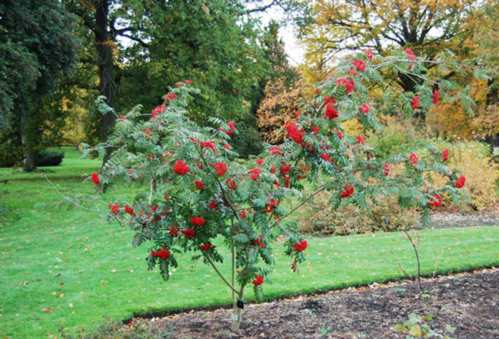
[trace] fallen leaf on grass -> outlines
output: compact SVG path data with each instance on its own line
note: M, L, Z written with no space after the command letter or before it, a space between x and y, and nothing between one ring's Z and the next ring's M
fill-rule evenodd
M42 312L47 313L52 313L53 309L50 307L44 307L43 309L42 307Z

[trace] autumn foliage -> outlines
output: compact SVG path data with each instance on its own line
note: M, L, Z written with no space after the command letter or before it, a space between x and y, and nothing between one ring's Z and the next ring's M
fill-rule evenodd
M283 142L285 136L285 132L283 126L289 121L296 118L297 112L298 114L303 103L304 94L303 85L300 81L291 88L287 87L284 79L276 79L278 80L268 82L265 88L264 94L264 98L260 105L256 114L257 120L257 126L263 138L266 142L274 144Z

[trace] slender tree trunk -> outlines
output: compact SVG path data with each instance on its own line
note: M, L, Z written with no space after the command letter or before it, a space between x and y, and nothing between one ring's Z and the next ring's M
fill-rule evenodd
M232 291L233 309L231 329L235 332L238 332L239 330L241 319L241 310L238 304L239 297L233 289ZM231 283L233 287L235 287L236 261L236 252L234 244L234 240L232 240L231 249L231 265L232 263L231 272Z
M242 309L237 306L239 305L235 304L233 307L233 317L231 326L231 330L236 333L238 333L240 329L240 326L242 318Z
M421 285L421 265L419 253L416 242L414 240L410 235L408 231L404 229L403 232L410 243L413 249L415 256L417 264L416 277L417 284L419 293L421 293L422 288Z
M233 332L238 333L240 329L240 325L242 321L242 314L244 306L243 299L243 295L245 286L241 285L239 293L238 299L236 302L233 306L233 311L231 329Z

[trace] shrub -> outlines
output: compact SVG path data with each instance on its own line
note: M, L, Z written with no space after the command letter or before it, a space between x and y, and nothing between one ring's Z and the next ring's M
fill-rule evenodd
M467 202L463 201L459 207L468 207L474 210L481 210L494 207L497 203L497 183L499 179L499 167L492 159L489 145L474 141L453 143L438 139L425 140L420 138L413 139L407 135L411 135L411 128L399 123L395 123L384 128L382 134L373 135L369 140L373 141L376 153L385 158L403 151L408 152L413 149L423 159L429 156L427 149L422 147L417 148L418 143L419 145L431 143L441 150L448 148L449 152L449 166L456 169L465 176L469 194ZM345 206L335 209L330 205L330 193L322 193L314 198L304 209L297 218L301 232L343 235L381 231L390 231L399 230L416 224L418 213L416 209L401 209L392 198L376 202L368 202L369 208L364 209L351 205ZM435 188L443 188L448 181L445 177L433 174L431 178L432 184ZM448 209L455 210L457 206L447 196L443 205ZM395 165L390 171L399 174L403 172L405 168Z
M468 206L475 210L481 210L496 206L497 202L497 195L496 186L499 179L499 167L492 158L489 145L475 141L451 143L435 140L434 143L441 149L447 148L449 151L449 165L458 170L466 177L466 184L468 188L469 194ZM436 187L440 187L445 184L445 178L433 174L432 178Z
M368 139L377 155L382 158L387 158L399 153L414 150L424 158L429 155L424 145L433 144L441 150L447 148L449 151L449 166L458 170L467 177L467 183L469 190L469 207L475 210L481 210L495 206L497 202L496 186L499 179L498 165L494 161L489 144L476 141L451 142L440 139L425 139L421 133L416 132L412 126L392 118L388 118L388 125L384 127L381 133L371 133ZM435 175L432 177L435 187L443 187L446 182L446 178ZM454 208L453 204L447 203L448 207Z
M35 160L36 166L57 166L61 164L63 160L64 156L64 153L59 151L55 151L41 150L36 156Z
M304 208L297 218L301 232L340 235L344 235L370 233L380 231L394 231L409 228L417 223L419 212L415 209L402 209L393 198L376 202L368 202L368 209L362 209L354 205L350 205L342 206L337 209L332 208L330 204L330 193L324 192L317 196L309 203Z
M373 146L377 155L382 158L386 158L392 155L409 151L412 148L416 146L418 140L420 140L423 136L415 130L414 126L409 122L400 120L400 119L388 116L384 116L380 118L384 126L383 129L373 131L368 134L368 138L369 144Z
M487 93L494 90L489 88L488 81L473 78L465 80L469 85L470 95L475 99L474 101L477 105L472 109L466 109L460 101L456 102L446 101L434 106L428 113L426 123L433 135L454 140L479 140L489 136L493 136L499 134L499 116L496 103L492 102L487 106Z
M22 148L20 145L20 141L13 131L7 128L0 130L0 167L9 167L21 162L23 157L22 152Z
M277 79L267 83L265 87L264 97L256 113L257 121L257 125L265 141L274 144L282 143L285 138L285 132L283 128L286 122L295 119L296 112L300 110L300 102L303 101L304 93L303 83L297 82L292 88L288 88L284 79Z

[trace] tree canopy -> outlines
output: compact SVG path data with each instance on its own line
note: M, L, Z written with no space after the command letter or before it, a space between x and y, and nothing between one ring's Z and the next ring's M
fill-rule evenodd
M68 71L75 58L76 41L73 32L72 24L73 18L60 1L44 0L37 1L31 0L21 1L5 0L0 5L0 109L3 126L1 138L15 139L15 145L22 145L25 160L25 167L28 171L34 167L34 153L39 143L41 136L41 126L45 120L49 119L50 113L41 109L43 96L49 93L63 74ZM5 151L6 157L10 153Z
M395 48L410 48L420 55L431 61L441 50L459 47L460 40L454 38L469 34L469 30L463 30L464 24L468 18L474 14L474 10L478 5L478 1L474 0L441 1L433 0L369 0L337 1L319 0L310 6L308 19L301 24L301 34L307 46L307 61L313 69L322 70L333 61L338 52L346 52L362 48L370 48L383 56ZM402 78L401 83L405 90L413 91L417 83Z
M208 2L200 0L184 1L175 0L164 2L151 1L65 0L72 12L78 15L81 29L78 33L87 43L90 36L93 40L93 52L89 54L85 51L85 62L79 65L80 73L87 74L92 68L98 78L89 93L99 92L107 98L107 102L119 112L129 109L138 102L150 111L159 104L158 99L179 81L191 79L203 94L196 97L192 106L191 118L200 123L207 123L210 116L218 116L245 121L241 128L248 130L241 136L251 135L253 140L257 135L254 119L254 115L261 100L264 86L268 80L277 76L284 76L290 79L296 75L287 63L286 56L278 41L278 26L275 22L268 30L261 26L256 14L276 6L288 9L295 9L296 1L271 1L216 0ZM115 120L112 115L105 114L92 118L89 139L104 140ZM241 145L257 145L253 141L241 140ZM259 148L249 147L247 152L257 152ZM87 82L78 84L79 88L89 86ZM248 153L240 149L242 154Z

